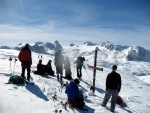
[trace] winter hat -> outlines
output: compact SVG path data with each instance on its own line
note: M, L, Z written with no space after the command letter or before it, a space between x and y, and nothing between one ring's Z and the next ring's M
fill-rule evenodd
M117 68L116 64L115 66L114 64L112 67L113 70L116 70Z
M29 44L27 43L26 42L25 47L29 47Z
M74 82L78 84L80 83L79 79L75 78L77 79L74 79Z

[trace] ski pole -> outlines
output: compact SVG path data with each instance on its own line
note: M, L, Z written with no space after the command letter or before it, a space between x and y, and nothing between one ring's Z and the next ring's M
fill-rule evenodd
M38 54L38 59L41 60L43 59L42 55Z
M75 64L74 66L73 77L74 79L75 68Z
M92 86L92 81L91 83L90 78L88 74L86 68L85 70L87 75L90 83Z
M14 76L15 66L17 59L15 58L14 63L14 67L13 74Z
M10 60L10 68L11 74L12 76L12 72L11 63L12 59L10 55L9 62Z

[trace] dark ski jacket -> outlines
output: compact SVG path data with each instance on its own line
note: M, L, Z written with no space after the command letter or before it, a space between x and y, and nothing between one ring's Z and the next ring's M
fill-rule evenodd
M65 92L67 95L69 101L75 101L79 99L80 97L81 99L83 95L82 94L80 90L79 92L79 89L76 83L72 80L67 86Z
M44 75L44 74L46 71L46 65L45 65L38 63L37 66L37 70L39 75Z
M113 72L109 73L106 79L106 90L109 89L118 90L119 93L121 89L121 78L120 74L116 73L118 72L112 71Z
M55 54L55 66L60 66L61 65L62 66L64 62L64 58L62 54L59 54L57 51Z
M18 57L21 63L22 67L30 67L32 63L31 51L28 47L24 47L24 49L23 47L18 56Z
M65 59L67 60L64 60L64 70L65 68L67 72L69 70L70 72L70 63L69 59Z

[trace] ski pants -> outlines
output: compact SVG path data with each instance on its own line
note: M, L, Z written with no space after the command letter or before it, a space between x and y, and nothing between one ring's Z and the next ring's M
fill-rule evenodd
M58 73L63 74L63 65L56 65L56 71L57 75Z
M77 77L80 78L82 77L82 67L81 66L77 66Z
M22 74L21 75L24 79L25 77L25 71L27 68L27 80L31 79L30 78L30 67L22 67Z
M114 112L117 98L118 96L118 90L108 89L105 94L105 96L102 104L103 104L104 107L107 105L108 101L112 95L111 102L110 111Z

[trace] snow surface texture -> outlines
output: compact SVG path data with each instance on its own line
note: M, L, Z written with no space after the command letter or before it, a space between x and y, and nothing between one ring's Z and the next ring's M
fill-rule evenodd
M62 54L69 57L71 64L72 77L76 79L76 71L75 67L74 62L78 56L84 56L86 60L85 61L86 70L82 69L83 75L80 86L86 97L85 99L86 107L90 110L86 113L111 113L107 108L102 107L99 105L102 101L104 97L105 91L105 83L107 75L111 70L112 65L117 64L118 68L117 72L119 72L122 78L122 86L121 91L119 94L123 99L126 103L128 107L123 109L116 105L116 112L121 113L149 113L150 109L150 81L149 77L150 73L150 63L146 60L138 60L138 59L130 61L127 58L127 56L131 47L127 47L126 49L119 49L120 51L113 49L111 50L101 45L97 45L89 46L85 45L71 46L63 46L63 50ZM37 75L31 74L36 85L20 85L6 84L12 72L16 75L20 75L21 71L21 64L18 60L15 64L14 59L18 57L19 52L18 50L8 49L0 49L0 90L1 88L0 95L0 113L53 113L55 109L54 103L56 106L57 102L53 103L52 96L55 94L57 94L59 100L65 102L67 98L64 88L61 93L60 89L60 85L57 81L55 77L44 77ZM90 88L92 84L93 78L93 70L88 68L86 64L94 65L94 53L96 46L98 50L97 63L97 67L102 67L105 71L96 71L96 87L95 96L90 95ZM52 66L55 71L54 61L54 57L55 49L45 51L49 54L44 54L32 52L33 63L31 69L36 71L36 66L38 62L38 58L39 54L42 55L43 60L43 64L47 64L48 60L53 60ZM69 113L64 110L61 106L56 107L62 110L63 113ZM9 57L11 56L14 58L10 64ZM68 108L69 112L70 113L74 112ZM75 112L79 113L82 112L78 110ZM110 102L107 104L109 109Z

